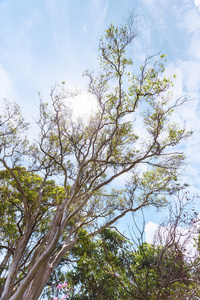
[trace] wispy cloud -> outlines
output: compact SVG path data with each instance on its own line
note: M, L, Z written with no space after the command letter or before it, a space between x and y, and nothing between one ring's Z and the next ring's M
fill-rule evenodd
M1 85L3 88L4 89L0 89L0 103L2 99L14 100L15 93L14 92L12 84L12 80L9 77L8 73L0 66L0 79Z
M98 14L97 20L96 22L98 26L102 26L103 22L104 23L108 8L108 6L109 2L107 1L106 1L105 5L102 9L102 6L99 10L98 8L97 16Z
M183 28L186 29L187 33L191 33L197 30L200 30L200 15L196 9L194 8L189 8L191 9L184 10L182 14L182 16L180 16L180 26L181 24Z
M84 24L83 28L83 32L86 33L87 31L87 24Z
M196 60L189 61L182 61L180 60L175 63L170 63L167 68L167 73L170 74L177 73L177 77L174 81L174 86L173 91L174 99L177 99L182 96L184 96L189 100L183 106L176 110L172 116L172 121L176 122L182 127L184 126L188 130L193 131L193 135L187 140L183 143L180 149L186 156L186 160L185 171L183 172L182 181L188 183L190 186L190 190L195 193L200 191L200 157L199 153L200 141L200 133L199 114L200 116L199 99L200 93L199 88L200 84L199 80L200 76L200 70L199 65Z

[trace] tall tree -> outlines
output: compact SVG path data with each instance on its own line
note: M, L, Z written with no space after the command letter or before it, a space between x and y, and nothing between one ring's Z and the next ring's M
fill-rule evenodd
M2 242L1 248L5 249L5 258L3 262L7 269L1 293L2 299L19 300L35 300L39 298L52 272L60 262L63 256L77 244L77 234L81 228L86 228L89 236L94 236L117 221L129 212L135 212L143 207L151 205L159 207L167 202L167 195L175 192L177 188L177 175L184 158L182 154L172 149L191 134L170 121L170 116L174 110L184 103L186 99L177 99L173 104L170 90L172 81L164 76L164 54L159 58L155 57L147 58L136 75L132 71L133 62L125 52L134 39L133 22L129 21L127 25L117 27L111 25L100 42L100 61L101 73L97 76L87 70L88 84L88 92L96 98L97 110L88 120L75 119L69 107L69 98L74 96L63 84L51 90L51 105L41 101L39 117L37 123L40 129L40 135L36 143L29 144L25 132L28 126L21 115L18 106L7 103L4 112L0 117L0 155L1 171L7 175L1 181L2 225L3 236L8 232L7 245ZM118 187L115 181L127 174L129 182ZM139 137L137 119L142 124L143 134ZM54 182L50 188L48 183L54 179L59 180L59 186ZM13 218L8 217L10 209ZM13 226L14 218L17 226ZM49 188L49 194L45 191Z

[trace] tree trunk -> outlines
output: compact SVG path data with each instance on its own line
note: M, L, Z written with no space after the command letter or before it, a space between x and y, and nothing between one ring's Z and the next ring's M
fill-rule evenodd
M39 299L40 295L41 295L44 288L51 274L52 269L51 271L50 267L48 267L49 259L47 259L42 265L31 282L29 286L26 290L23 295L22 300L35 300Z
M24 237L20 239L16 247L15 252L13 258L12 264L11 266L5 282L4 287L3 294L2 292L1 299L4 300L9 300L12 294L16 277L19 267L20 261L27 244L27 240L28 240L24 235Z

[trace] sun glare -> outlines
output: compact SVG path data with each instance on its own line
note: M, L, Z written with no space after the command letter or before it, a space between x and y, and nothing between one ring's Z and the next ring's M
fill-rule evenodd
M90 96L86 93L83 93L74 98L70 103L71 109L72 107L74 117L80 117L84 119L87 119L91 115L97 111L97 106L98 106L97 102L95 98Z

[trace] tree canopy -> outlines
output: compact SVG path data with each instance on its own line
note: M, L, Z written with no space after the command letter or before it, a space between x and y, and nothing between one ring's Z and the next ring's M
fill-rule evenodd
M70 299L139 299L143 300L154 299L199 299L200 294L199 283L199 268L200 270L198 240L199 232L197 214L195 210L191 209L191 201L186 191L181 199L179 194L172 202L174 206L169 209L169 215L164 222L161 223L154 235L154 242L151 244L144 242L144 227L137 228L137 233L133 227L132 238L128 239L114 229L105 229L95 238L89 237L86 230L81 230L78 235L79 242L71 251L64 256L60 264L53 272L48 282L43 294L44 299L52 299L54 294L59 296L59 291L55 289L59 282L68 282L67 288ZM193 251L190 247L193 242ZM196 247L194 244L195 237L196 239Z
M39 298L52 272L58 265L66 254L77 244L80 231L87 230L87 237L94 237L113 224L129 212L133 212L150 205L158 207L167 204L167 197L181 187L177 183L179 171L185 156L174 147L191 134L176 124L169 122L172 112L186 101L183 97L174 101L170 91L174 83L164 75L165 55L155 56L146 59L138 72L133 72L133 58L128 57L127 50L134 40L133 24L130 19L127 24L117 27L111 25L100 41L100 71L99 75L86 71L88 93L93 96L98 109L86 120L76 119L69 107L69 99L75 94L66 88L64 83L52 89L49 103L40 99L39 116L36 121L40 132L38 139L34 141L27 137L26 132L29 126L22 116L18 105L6 102L0 117L0 170L1 252L4 257L1 266L1 280L2 286L0 292L2 299L19 300L35 300ZM139 134L138 120L144 132Z
M69 283L70 299L77 299L138 299L142 300L155 299L198 299L200 294L197 277L194 271L198 272L199 268L199 264L195 264L188 261L181 248L179 243L174 243L162 245L157 245L142 243L138 248L134 248L132 243L128 242L115 232L107 229L103 231L101 238L95 240L81 239L80 243L72 249L71 255L67 258L73 262L73 269L67 273L63 274L65 279Z

